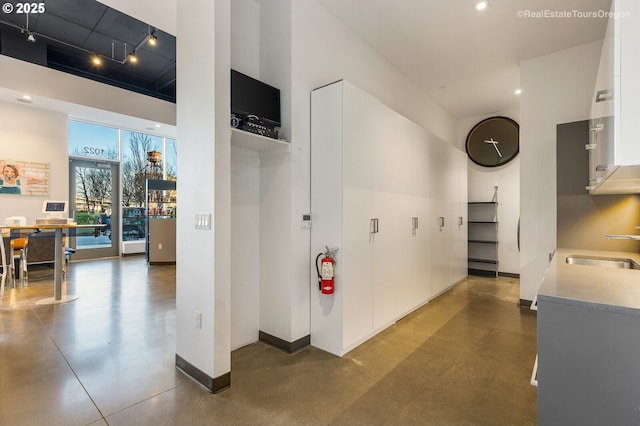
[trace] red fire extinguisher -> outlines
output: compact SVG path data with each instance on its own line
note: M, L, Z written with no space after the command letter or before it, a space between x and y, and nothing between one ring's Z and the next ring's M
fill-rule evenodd
M327 247L326 252L318 254L316 258L316 267L318 278L319 289L322 294L333 294L335 287L335 262L334 256L337 249L331 250ZM323 255L325 256L321 259L320 266L318 264L318 260Z

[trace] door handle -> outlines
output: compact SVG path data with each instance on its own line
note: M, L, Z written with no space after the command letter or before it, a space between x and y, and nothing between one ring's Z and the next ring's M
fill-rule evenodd
M379 231L379 227L378 218L373 218L371 219L370 220L370 233L378 233Z
M445 225L445 217L439 217L439 224L440 228L443 228Z

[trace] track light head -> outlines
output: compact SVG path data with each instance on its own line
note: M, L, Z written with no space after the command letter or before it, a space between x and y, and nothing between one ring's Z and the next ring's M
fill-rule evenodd
M30 32L28 32L27 38L27 42L28 41L32 43L35 43L36 41L36 37L34 33Z
M154 34L150 35L148 39L148 43L152 46L156 46L157 44L157 38Z
M102 59L97 54L93 56L91 60L94 65L98 65L97 66L102 64Z
M129 55L129 57L128 58L131 63L137 63L138 59L136 54L135 51L132 51Z

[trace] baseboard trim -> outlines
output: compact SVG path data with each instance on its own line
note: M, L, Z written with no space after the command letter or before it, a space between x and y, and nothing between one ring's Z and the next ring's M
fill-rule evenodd
M283 350L289 353L292 353L309 345L310 345L310 335L305 336L292 342L287 341L259 330L259 341L263 342L275 347Z
M519 301L519 306L522 307L530 308L532 301L531 300L521 299Z
M468 275L475 276L481 276L485 277L496 278L497 276L495 271L476 269L474 269L470 268L469 270L468 268Z
M231 386L231 371L215 378L212 378L190 363L176 353L176 367L185 374L201 385L207 390L212 393L218 393L227 389Z
M520 274L516 273L500 272L499 271L498 275L504 277L515 278L519 279L520 278Z

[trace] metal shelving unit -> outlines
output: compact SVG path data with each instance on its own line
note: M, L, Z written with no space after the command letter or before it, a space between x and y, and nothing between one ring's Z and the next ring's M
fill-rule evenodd
M473 275L493 277L497 277L499 260L498 255L498 204L496 195L494 201L480 202L468 202L468 274Z

